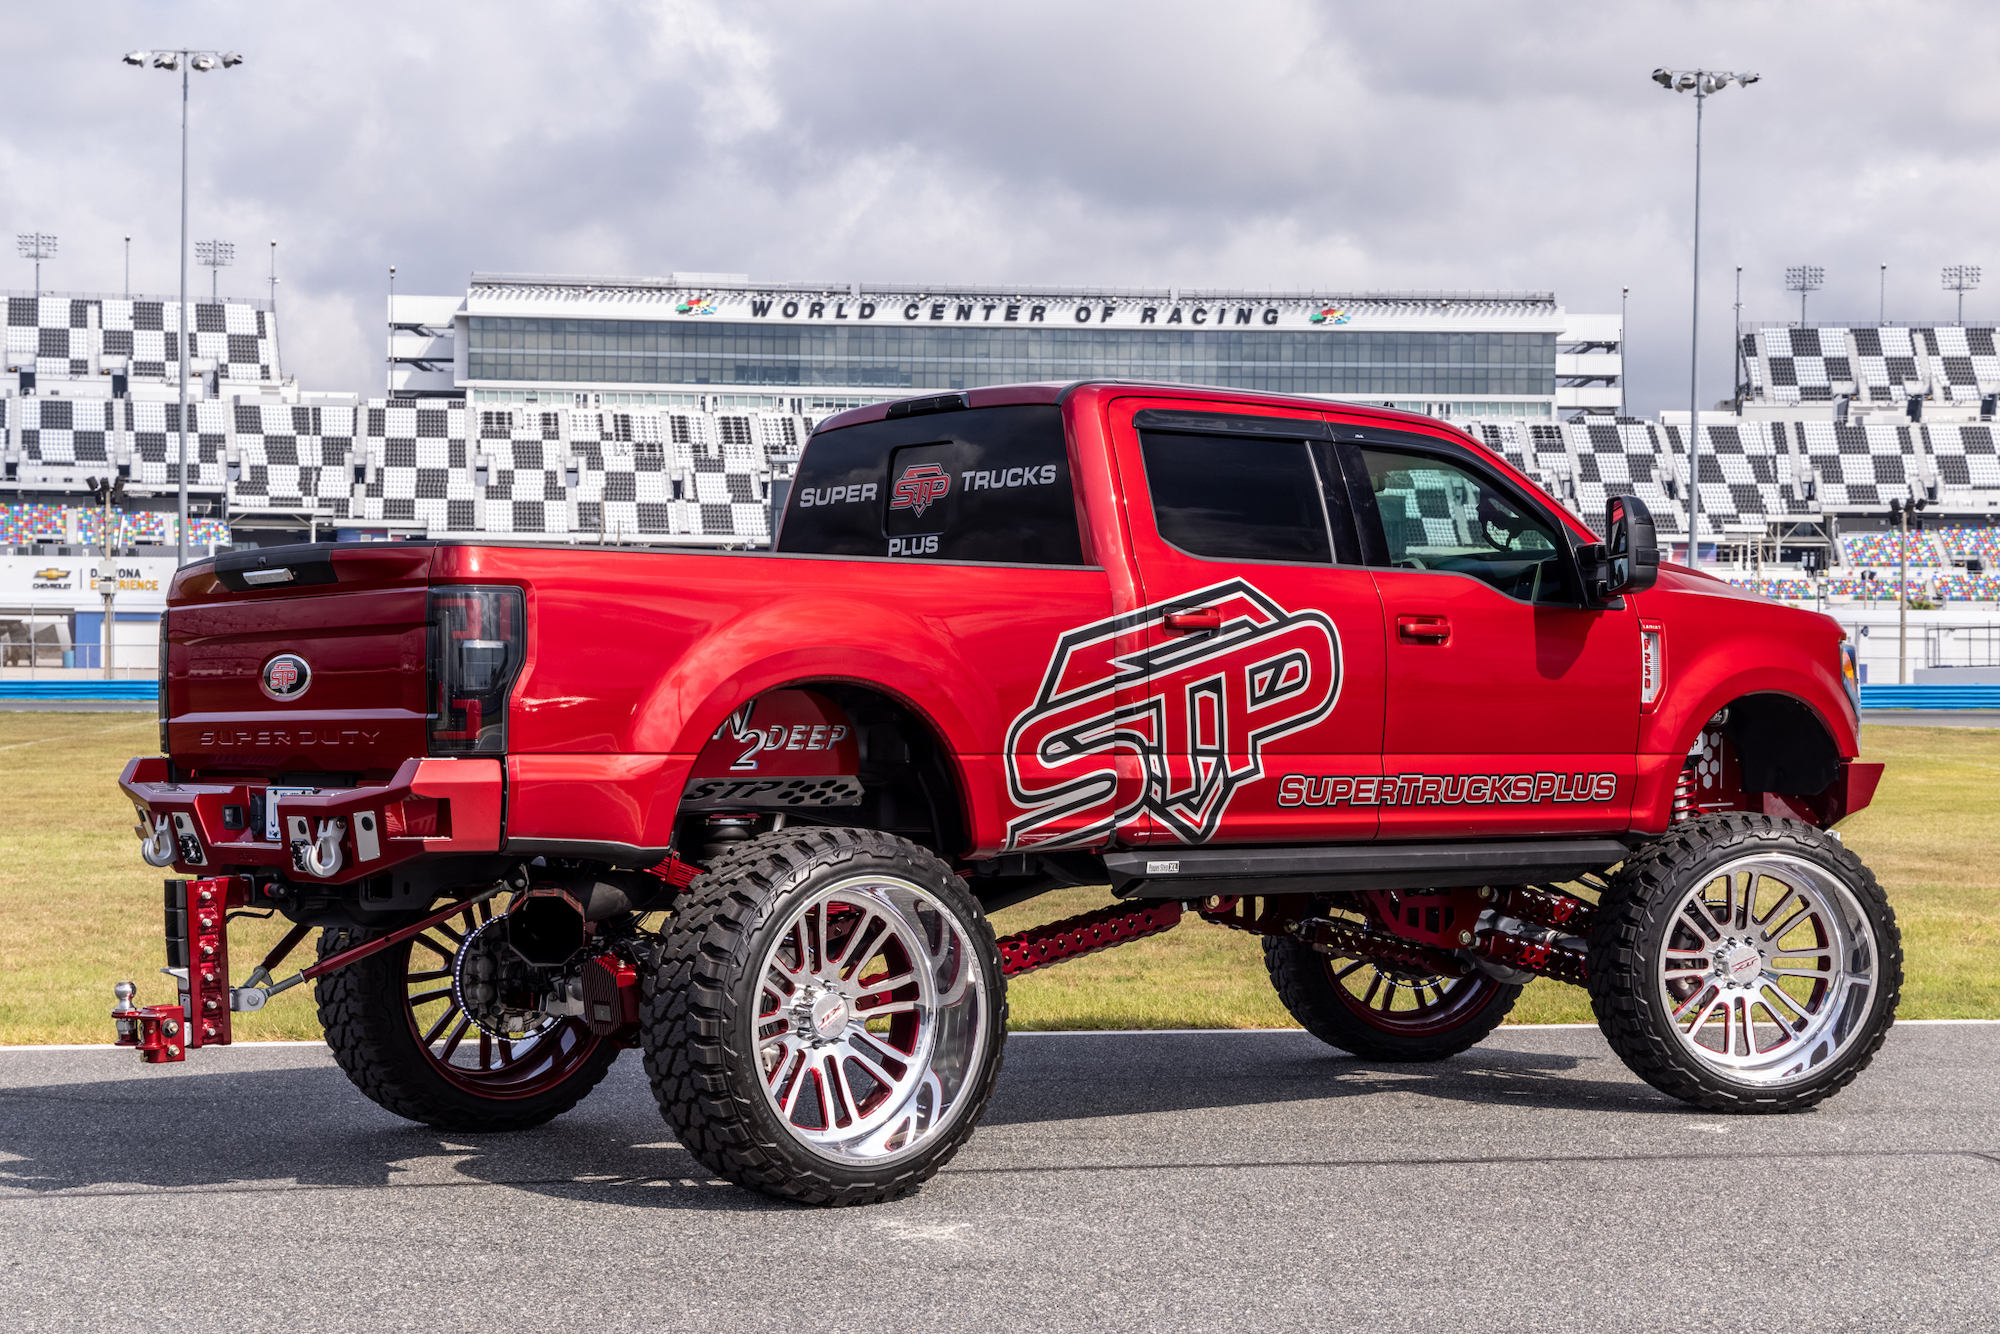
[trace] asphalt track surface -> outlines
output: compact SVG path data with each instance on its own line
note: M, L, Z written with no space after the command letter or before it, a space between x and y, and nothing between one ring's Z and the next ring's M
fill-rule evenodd
M633 1054L579 1110L538 1131L493 1138L447 1136L397 1120L362 1099L318 1047L271 1044L197 1053L185 1066L143 1068L127 1053L99 1050L0 1051L0 1327L29 1330L178 1329L701 1331L1130 1330L1992 1330L2000 1323L2000 1025L1900 1026L1859 1083L1811 1114L1730 1119L1685 1108L1632 1079L1591 1028L1505 1030L1476 1051L1433 1067L1374 1066L1334 1053L1300 1032L1016 1035L986 1123L952 1165L910 1199L864 1210L824 1211L783 1205L713 1181L660 1122Z

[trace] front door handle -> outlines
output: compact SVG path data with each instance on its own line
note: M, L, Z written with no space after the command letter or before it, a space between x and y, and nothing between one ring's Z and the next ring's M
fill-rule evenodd
M1449 622L1446 617L1430 615L1402 615L1397 618L1398 635L1403 641L1420 644L1441 645L1449 641L1451 630Z
M1202 608L1168 613L1165 618L1165 628L1168 633L1195 633L1219 631L1222 626L1222 614L1218 608Z

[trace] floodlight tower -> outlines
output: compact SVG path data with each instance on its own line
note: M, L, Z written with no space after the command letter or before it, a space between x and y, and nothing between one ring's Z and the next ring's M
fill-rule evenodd
M211 268L212 280L212 303L219 300L218 293L219 268L233 265L233 243L219 240L196 242L195 246L198 263Z
M1799 292L1801 302L1801 312L1800 327L1805 327L1807 293L1823 288L1824 274L1823 266L1791 266L1785 270L1785 290Z
M1963 302L1965 292L1978 289L1982 272L1978 266L1955 265L1946 267L1942 271L1942 283L1944 290L1954 291L1958 298L1958 324L1963 325Z
M1699 335L1699 274L1701 139L1703 105L1707 97L1718 93L1733 82L1745 87L1759 81L1760 75L1753 73L1662 69L1654 70L1651 77L1657 84L1671 91L1694 94L1696 113L1691 324L1690 411L1687 441L1689 472L1688 521L1688 564L1695 567L1699 558L1698 524L1700 505L1698 462L1699 418L1698 365Z
M205 73L218 69L231 69L243 63L243 57L234 51L218 52L183 49L155 51L130 51L121 58L126 65L143 68L150 62L151 67L182 75L180 239L179 243L180 275L178 335L179 397L179 443L177 528L178 532L178 564L187 564L189 522L187 480L189 461L188 438L188 370L192 331L187 318L188 141L189 69Z
M22 257L33 260L35 265L35 295L40 298L40 264L44 259L51 258L57 253L58 239L55 235L36 232L17 235L17 246Z

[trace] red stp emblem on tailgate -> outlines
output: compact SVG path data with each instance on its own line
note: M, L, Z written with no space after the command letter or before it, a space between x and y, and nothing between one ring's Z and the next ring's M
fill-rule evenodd
M294 654L280 654L266 663L261 674L261 683L267 695L279 699L293 699L304 693L310 683L311 670L302 658Z
M950 488L950 479L939 464L912 465L894 484L889 508L893 510L910 509L919 517L935 502L947 494Z

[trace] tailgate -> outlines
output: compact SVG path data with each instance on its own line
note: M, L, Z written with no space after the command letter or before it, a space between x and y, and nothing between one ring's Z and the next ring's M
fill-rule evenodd
M414 544L321 544L237 552L185 570L175 581L166 624L166 747L175 765L191 777L267 777L284 774L336 774L384 781L407 759L427 754L427 590L434 547Z

